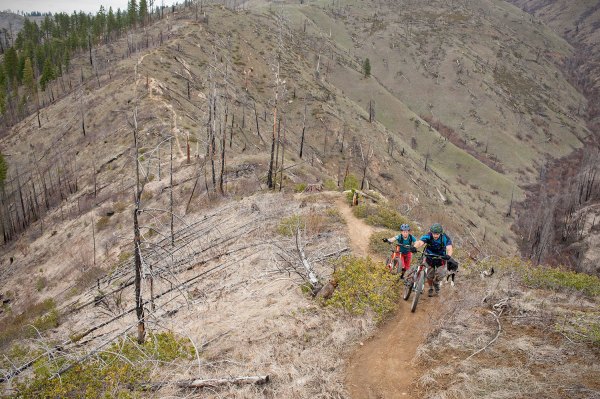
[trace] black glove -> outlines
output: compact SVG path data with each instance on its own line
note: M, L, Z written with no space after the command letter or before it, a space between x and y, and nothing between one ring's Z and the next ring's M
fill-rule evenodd
M382 238L382 241L385 242L389 242L387 238Z
M417 252L417 248L413 246L410 247L410 252L415 253Z
M451 256L446 254L447 255L443 255L440 257L444 260L450 260L451 258Z

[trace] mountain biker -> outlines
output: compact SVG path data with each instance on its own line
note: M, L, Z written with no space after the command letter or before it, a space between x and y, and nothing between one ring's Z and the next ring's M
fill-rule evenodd
M439 293L439 281L443 278L446 273L446 261L450 259L453 252L452 240L444 232L442 225L438 223L435 223L430 227L430 231L414 243L414 247L418 248L425 245L423 262L427 262L429 266L426 278L429 286L428 296L432 296Z
M392 242L396 241L396 253L400 252L400 256L402 263L402 270L400 278L403 279L405 273L410 267L413 252L416 252L416 248L412 245L418 240L410 233L410 224L402 224L400 227L401 234L390 238L383 238L383 241L392 243Z

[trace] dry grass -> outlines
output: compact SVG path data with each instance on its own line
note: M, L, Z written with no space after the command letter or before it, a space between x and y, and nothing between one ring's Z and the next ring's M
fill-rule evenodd
M510 266L495 264L496 272L492 278L482 280L479 276L480 267L468 269L458 275L456 290L449 287L442 293L452 298L445 315L439 322L437 329L419 349L415 359L416 365L424 370L418 382L419 394L427 398L470 398L475 397L498 398L519 397L525 392L529 395L545 398L560 397L570 398L589 397L600 394L599 388L592 379L583 377L589 375L599 375L600 365L589 360L598 357L598 348L593 342L573 339L576 334L569 335L561 326L565 326L564 319L576 320L575 312L590 322L597 321L597 298L581 298L577 301L571 300L572 294L553 291L525 290L518 270ZM496 341L489 344L498 333L498 323L490 312L497 314L502 329ZM584 392L589 396L580 396ZM473 354L485 347L483 351Z

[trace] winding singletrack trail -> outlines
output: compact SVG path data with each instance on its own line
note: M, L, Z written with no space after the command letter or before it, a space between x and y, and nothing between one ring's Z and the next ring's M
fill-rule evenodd
M443 299L443 290L442 297L428 298L426 294L421 296L416 313L410 313L410 306L414 293L408 301L400 300L400 305L395 314L388 320L370 337L358 346L348 359L345 380L345 385L352 399L380 399L413 398L412 387L418 374L412 363L417 348L423 341L432 327L440 307L435 304ZM336 204L348 226L351 248L354 255L359 256L366 256L368 252L369 237L375 230L353 215L350 207L340 197Z

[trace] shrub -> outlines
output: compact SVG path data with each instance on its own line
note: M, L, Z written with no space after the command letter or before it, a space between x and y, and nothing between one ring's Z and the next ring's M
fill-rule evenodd
M166 332L157 334L151 334L143 345L139 345L131 338L126 337L112 344L108 349L97 356L75 366L61 375L61 378L50 378L60 369L68 364L69 360L63 357L52 359L44 357L34 363L34 374L32 378L16 385L20 397L52 397L69 398L92 397L114 397L123 398L138 397L144 388L144 383L149 383L151 376L151 366L153 361L170 362L179 359L191 359L194 353L192 346L183 339L177 337L172 333Z
M330 191L337 191L338 189L337 184L334 180L330 179L327 179L324 183L324 189Z
M373 255L389 256L392 247L389 243L385 243L381 240L384 238L389 238L394 236L399 233L389 230L384 230L386 231L376 232L371 235L369 239L369 250Z
M344 191L345 190L358 190L360 187L358 179L355 175L351 174L348 174L345 178L343 184Z
M353 314L362 314L369 309L374 312L376 320L380 321L390 312L394 309L400 291L397 277L388 272L384 265L369 258L361 258L346 256L337 261L337 269L334 274L334 278L338 285L331 298L327 301L328 305L339 307Z
M373 205L365 203L353 208L353 212L356 217L365 219L368 224L375 226L383 227L394 230L398 230L400 225L404 223L408 223L408 220L402 216L395 210L383 205Z
M307 184L305 183L299 183L294 186L294 192L299 193L304 192L305 188L306 190Z
M525 284L532 287L556 290L572 290L581 292L589 296L600 296L600 279L596 276L590 275L583 273L577 273L572 271L540 266L528 265L521 270L522 277Z
M36 282L36 288L38 292L43 290L47 285L48 282L46 277L44 276L39 276Z

